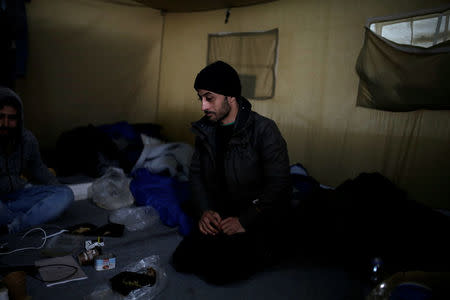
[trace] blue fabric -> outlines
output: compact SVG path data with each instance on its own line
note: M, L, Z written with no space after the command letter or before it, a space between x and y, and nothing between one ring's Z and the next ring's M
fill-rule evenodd
M110 138L114 139L118 139L123 138L131 142L139 142L140 138L139 134L135 131L132 125L125 121L123 121L112 124L101 125L97 127L99 129L107 134Z
M300 163L297 163L290 166L290 174L296 174L305 176L309 176L309 174L306 168Z
M389 300L429 300L433 299L433 294L431 289L417 284L412 283L410 284L401 284L394 288L389 297Z
M179 226L179 233L185 236L189 234L192 228L192 219L185 214L180 205L189 199L190 195L189 182L181 182L172 177L151 173L147 168L139 168L131 174L133 178L130 184L130 189L138 206L151 206L158 211L161 221L168 226L172 227Z
M294 189L293 196L294 200L302 200L312 196L315 191L320 187L319 183L312 177L308 173L305 167L302 164L298 163L290 166L290 175L292 183Z
M138 159L142 151L143 145L139 132L136 131L132 125L125 121L120 121L120 122L98 126L99 130L105 133L110 137L112 141L117 142L122 145L123 148L119 149L121 156L121 167L128 173L134 165ZM122 143L125 141L126 144Z
M8 224L10 233L20 232L33 226L45 223L61 215L66 208L74 201L74 195L71 189L67 186L39 185L28 187L8 194L2 195L0 200L0 223L3 225Z

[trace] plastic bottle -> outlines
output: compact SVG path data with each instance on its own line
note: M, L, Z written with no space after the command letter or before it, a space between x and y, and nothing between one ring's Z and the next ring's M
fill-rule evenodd
M384 267L383 260L379 257L374 257L371 262L370 277L370 281L373 287L377 285L384 279L383 277Z
M387 286L385 282L383 281L386 277L383 260L379 257L374 257L371 262L369 273L369 278L370 286L371 290L365 300L387 300L389 296Z

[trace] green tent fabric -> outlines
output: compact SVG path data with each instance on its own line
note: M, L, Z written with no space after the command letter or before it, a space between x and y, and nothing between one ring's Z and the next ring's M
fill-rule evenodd
M366 27L364 43L357 61L356 70L360 78L359 89L357 99L357 106L389 111L411 111L421 109L437 110L442 109L450 109L450 40L427 48L397 44L379 36Z

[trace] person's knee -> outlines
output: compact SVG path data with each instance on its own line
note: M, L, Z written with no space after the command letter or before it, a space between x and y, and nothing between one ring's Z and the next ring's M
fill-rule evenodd
M73 192L69 187L65 186L54 186L53 189L54 194L52 198L56 198L56 201L52 201L52 204L54 208L56 213L59 214L63 212L73 201L74 203L74 196Z
M175 251L172 256L171 264L177 272L181 272L183 273L191 271L186 266L186 261L180 252L181 251Z
M186 273L190 273L194 271L195 269L196 257L194 256L190 248L185 246L185 243L182 242L176 249L172 255L172 262L171 260L172 265L177 272Z
M5 204L3 204L0 200L0 225L4 225L8 224L12 221L13 217L12 213L9 210Z
M74 194L72 190L67 186L60 186L56 187L58 188L57 192L61 201L62 201L68 205L74 201Z

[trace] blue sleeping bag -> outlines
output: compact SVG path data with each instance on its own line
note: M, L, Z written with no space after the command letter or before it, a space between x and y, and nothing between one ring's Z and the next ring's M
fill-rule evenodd
M173 177L156 174L151 173L147 168L141 168L136 170L131 174L133 178L130 183L130 190L133 195L138 206L151 206L158 211L161 221L166 225L172 227L179 226L179 233L185 236L189 234L192 228L193 220L187 216L181 208L181 204L190 198L190 193L189 182L180 182Z

